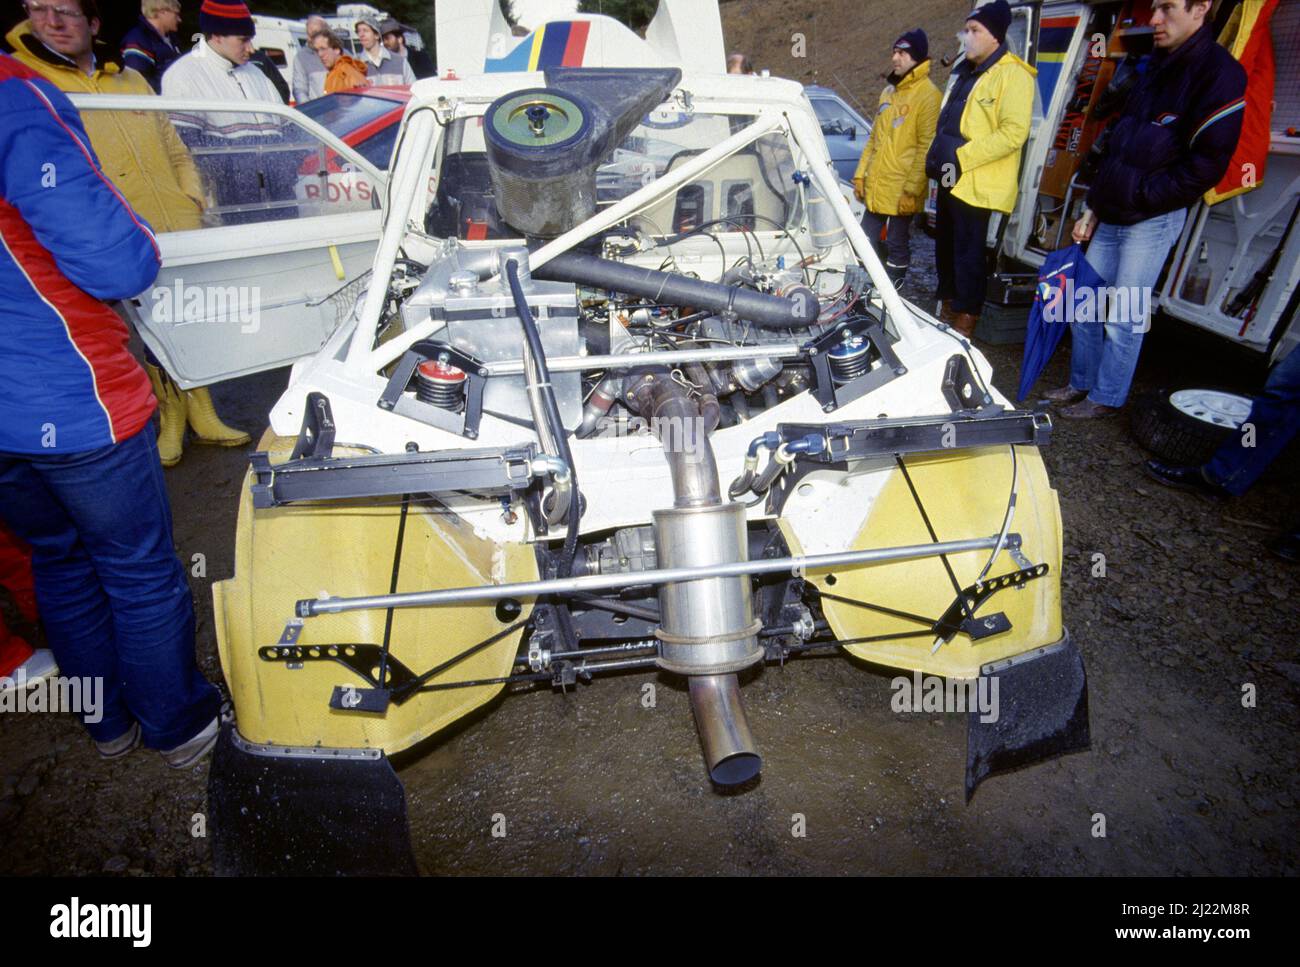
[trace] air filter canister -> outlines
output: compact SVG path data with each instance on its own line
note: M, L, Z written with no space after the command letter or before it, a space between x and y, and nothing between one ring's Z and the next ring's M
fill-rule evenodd
M555 237L580 222L595 211L596 195L595 169L600 159L574 167L575 155L591 131L594 108L583 98L547 89L531 89L505 96L492 105L485 116L484 132L498 211L512 227L530 236Z
M529 237L556 237L579 224L596 212L596 169L651 110L669 95L682 77L678 69L564 68L546 70L547 87L513 92L494 101L483 115L486 150L498 213L510 226Z

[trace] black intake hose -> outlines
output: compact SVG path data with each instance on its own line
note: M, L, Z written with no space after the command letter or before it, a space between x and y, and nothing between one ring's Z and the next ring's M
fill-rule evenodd
M820 309L816 295L807 287L797 286L785 297L693 278L680 274L662 272L582 253L564 252L532 271L533 276L539 279L571 283L636 295L663 304L722 312L732 311L741 319L766 329L801 329L810 327L818 318Z

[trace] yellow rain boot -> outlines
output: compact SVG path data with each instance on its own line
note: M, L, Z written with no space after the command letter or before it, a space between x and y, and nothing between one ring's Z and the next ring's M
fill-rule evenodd
M167 374L159 367L146 363L145 368L149 376L159 406L160 428L157 440L161 464L165 467L175 466L182 458L187 418L187 404L185 396Z
M195 431L199 442L229 447L245 445L251 442L251 437L246 433L225 425L217 415L209 391L205 386L185 392L188 402L187 409L189 425Z

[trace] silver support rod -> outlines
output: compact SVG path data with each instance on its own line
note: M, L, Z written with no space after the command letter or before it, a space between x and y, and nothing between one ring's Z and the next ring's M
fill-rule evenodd
M804 354L803 348L795 343L778 343L764 345L714 349L649 351L640 353L627 353L607 355L548 357L547 364L551 372L562 372L619 369L663 364L677 366L695 362L717 362L764 358L793 358ZM521 375L524 371L522 360L510 360L486 364L488 375L493 377Z
M640 572L594 575L508 584L344 598L303 599L297 602L296 612L299 617L363 610L430 606L511 598L532 598L544 595L563 595L625 587L629 585L656 585L702 578L786 572L799 573L831 567L843 567L897 560L929 557L993 548L999 540L998 534L986 537L945 542L814 555L651 570ZM1019 545L1019 534L1007 536L1006 546Z

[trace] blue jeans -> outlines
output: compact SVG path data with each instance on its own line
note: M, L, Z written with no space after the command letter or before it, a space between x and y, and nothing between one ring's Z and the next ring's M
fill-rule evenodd
M1244 434L1236 432L1219 448L1204 469L1205 475L1235 496L1243 495L1282 451L1300 428L1300 349L1293 348L1286 357L1274 366L1265 383L1261 395L1255 397L1247 423L1254 427L1254 447L1243 446Z
M119 738L139 721L146 746L169 750L192 738L219 713L220 695L197 668L194 646L195 620L189 585L173 545L170 508L152 426L148 423L139 433L115 445L77 453L23 454L0 453L0 514L16 534L31 545L36 595L46 637L64 676L103 679L102 719L94 723L81 719L93 739L103 742Z
M1149 328L1156 283L1169 252L1183 229L1187 211L1180 209L1127 226L1100 223L1086 251L1087 261L1113 290L1119 292L1104 322L1071 322L1072 342L1070 384L1075 390L1088 391L1088 398L1095 403L1118 408L1125 404L1139 356L1144 334Z

